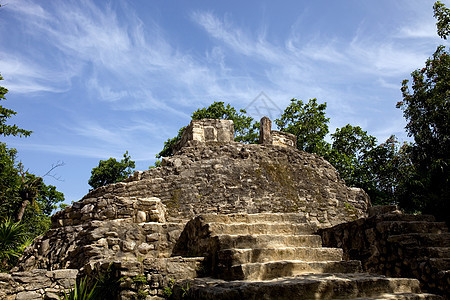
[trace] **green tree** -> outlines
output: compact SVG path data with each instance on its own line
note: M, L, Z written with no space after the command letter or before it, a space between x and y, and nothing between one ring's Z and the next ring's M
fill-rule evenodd
M367 154L376 146L376 138L367 134L367 132L363 130L358 126L355 127L348 124L346 126L336 129L335 133L331 134L332 143L331 148L323 155L339 172L341 177L349 185L363 188L367 191L369 191L371 187L372 175L363 164L367 158Z
M396 105L403 110L403 114L407 122L406 128L408 135L414 137L414 143L411 147L411 158L417 173L414 181L406 195L402 197L403 201L410 199L415 203L423 203L419 208L426 212L435 214L440 218L444 218L450 221L449 213L450 159L450 54L443 46L439 46L433 56L427 60L425 67L414 71L411 75L413 80L410 87L408 79L403 81L402 90L403 100Z
M135 161L132 161L130 156L128 155L128 151L126 151L123 156L123 158L120 162L113 158L112 157L105 161L101 160L100 161L97 167L94 167L91 172L91 176L88 182L94 189L108 184L119 182L125 179L133 173L135 166Z
M329 150L329 144L324 139L328 132L328 125L329 119L325 115L326 103L320 104L317 103L317 99L310 99L308 103L303 103L303 100L292 99L290 104L284 111L280 118L275 120L276 124L281 131L287 132L297 136L297 149L320 155L324 155Z
M58 164L52 167L48 173L41 177L34 175L27 171L21 163L17 161L17 150L12 148L8 148L5 143L0 142L0 220L4 220L0 225L0 231L2 231L0 239L0 267L4 270L13 266L16 258L22 251L26 241L30 241L34 238L48 230L51 224L50 215L55 208L57 203L64 201L64 195L57 191L55 187L44 183L43 177L52 175L50 171L63 164ZM25 130L20 128L16 125L11 125L7 124L8 119L17 113L0 105L0 135L5 136L14 136L25 137L30 135L31 131ZM6 88L0 86L0 100L5 100ZM0 80L4 79L0 75Z
M45 232L50 227L50 216L53 210L57 208L57 204L64 201L64 195L56 190L56 187L44 183L42 178L25 171L22 164L16 161L17 150L7 148L6 144L0 142L0 218L13 217L18 221L22 221L25 231L29 237L33 238ZM55 165L53 169L60 165Z
M208 119L221 119L232 120L234 124L235 136L235 142L252 143L257 143L259 138L259 123L252 120L254 119L246 115L246 111L243 109L237 110L229 104L225 105L222 101L213 103L208 107L199 109L194 112L191 117L193 120ZM182 127L178 132L177 136L168 140L164 143L164 147L162 151L156 155L157 158L174 155L172 148L181 138L185 127Z
M434 16L437 20L436 27L437 25L437 32L440 37L444 39L448 38L447 37L450 33L450 9L447 8L442 2L438 1L434 4L433 8L434 12Z
M33 132L27 130L21 129L16 125L15 124L11 125L6 124L7 120L12 117L12 116L17 114L16 112L10 109L8 109L0 105L0 135L7 136L11 135L16 136L28 136ZM5 95L8 91L7 89L1 86L0 87L0 101L2 100L6 100ZM0 74L0 80L3 80L3 78Z
M367 151L361 164L362 169L370 175L365 185L365 188L371 198L373 204L387 204L398 203L398 196L400 192L405 187L405 183L409 180L413 173L414 167L411 161L409 149L411 144L405 143L401 144L393 134L383 143Z

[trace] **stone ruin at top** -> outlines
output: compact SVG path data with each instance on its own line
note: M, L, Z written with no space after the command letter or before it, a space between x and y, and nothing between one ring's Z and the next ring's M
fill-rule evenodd
M15 272L5 279L0 277L0 287L5 282L2 296L18 299L25 294L50 299L64 284L58 281L62 278L69 280L85 275L94 277L100 273L112 272L114 278L121 278L114 297L118 299L133 299L139 295L147 295L147 299L179 298L204 299L284 299L319 299L371 297L404 294L404 299L414 299L420 291L418 280L399 278L395 279L361 273L362 267L360 260L351 260L340 248L322 248L322 241L316 231L366 217L371 200L362 189L347 187L333 166L320 156L296 150L296 137L287 133L271 130L270 120L266 117L261 120L260 144L245 144L234 142L233 121L211 119L193 120L185 130L180 141L174 146L174 156L162 158L161 167L136 172L125 181L98 188L52 217L52 228L26 249ZM421 293L420 299L441 299L436 296ZM33 278L31 287L23 287L25 278ZM37 283L39 276L46 277L40 287ZM70 278L60 275L68 273Z

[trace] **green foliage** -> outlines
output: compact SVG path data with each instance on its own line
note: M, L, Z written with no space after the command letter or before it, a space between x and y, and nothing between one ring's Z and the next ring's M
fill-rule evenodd
M4 219L0 225L0 271L4 271L8 270L15 264L22 253L25 246L29 244L25 230L23 224L19 224L21 223L12 221L10 217Z
M331 134L332 142L331 148L324 155L327 160L338 170L342 179L349 185L363 188L368 192L373 182L373 174L366 168L365 163L368 154L375 146L376 142L376 138L369 135L358 126L355 127L348 124L346 126L336 129L335 133Z
M320 104L317 103L317 99L310 99L308 103L303 103L303 100L292 99L290 104L284 111L280 118L275 120L276 124L281 131L287 132L297 136L297 148L304 151L321 155L324 155L328 150L328 144L324 139L328 132L328 126L329 118L325 118L326 103Z
M7 125L6 123L7 119L11 118L12 116L17 114L16 112L10 109L4 108L4 107L0 105L0 135L7 136L11 135L14 136L21 136L19 137L26 136L24 137L28 136L33 132L31 131L30 131L18 128L18 126L14 124L12 125ZM5 95L8 91L7 89L1 86L0 87L0 101L2 100L6 100ZM3 78L0 74L0 80L3 80Z
M0 243L0 269L7 270L14 266L18 256L21 254L25 246L31 243L32 239L42 234L48 230L51 224L50 216L53 210L57 208L56 204L64 201L64 195L56 190L54 186L44 184L42 177L37 176L29 172L24 167L21 163L17 161L17 150L12 148L8 148L6 144L0 142L0 220L5 220L1 225L2 235ZM17 113L0 105L0 135L7 136L27 136L31 134L31 131L24 130L17 127L17 125L7 125L6 122L10 117ZM0 100L5 100L6 88L0 86ZM46 175L50 175L50 171L62 164L56 164ZM4 79L0 75L0 80ZM14 218L16 222L12 222Z
M402 109L404 117L408 122L406 128L408 134L414 138L414 143L409 149L412 161L415 167L414 174L408 182L408 189L404 188L405 194L400 198L401 203L412 202L420 205L412 209L419 208L426 212L435 214L438 218L445 219L450 222L449 212L450 208L450 194L449 190L450 182L450 90L450 54L443 46L439 46L432 57L428 59L424 68L416 70L411 74L413 80L410 87L408 80L404 80L402 86L403 101L398 103L397 107Z
M102 268L96 267L90 275L93 279L89 281L91 288L96 284L95 291L95 299L116 299L120 289L120 283L123 281L124 277L120 278L117 270L111 262L106 268L100 267Z
M447 37L450 33L450 9L447 8L442 2L438 1L434 4L433 8L434 12L434 16L437 20L437 32L440 37L444 39L448 38Z
M173 293L173 289L175 284L175 280L173 279L169 279L168 285L163 289L163 295L165 298L169 298Z
M208 119L221 119L232 120L234 124L235 136L235 142L252 143L257 143L259 138L259 123L253 121L253 118L245 115L246 111L242 109L238 111L229 104L225 105L224 102L215 102L208 107L199 109L194 112L191 117L193 120ZM155 156L158 158L165 157L173 155L173 147L181 138L185 127L182 127L178 132L176 137L169 139L164 143L164 147L162 151Z
M44 233L49 227L51 223L50 216L53 210L57 208L57 203L64 201L64 195L56 190L54 186L45 184L41 178L24 170L23 165L16 161L17 150L8 148L5 143L0 143L0 218L4 218L12 216L18 221L22 220L22 224L28 237L33 238Z
M147 279L145 275L137 275L132 278L132 281L135 283L148 284Z
M64 297L59 299L70 300L92 300L97 299L97 283L93 284L91 284L87 278L88 277L84 277L76 283L75 287L68 293L64 292Z
M150 164L149 169L157 168L161 166L161 160L156 160L153 166L151 165Z
M128 154L128 151L126 151L123 156L124 157L119 163L116 159L112 157L105 161L101 160L100 161L98 166L93 168L91 172L91 176L88 182L94 189L108 184L119 182L125 179L132 174L135 167L135 163Z
M186 286L182 286L181 288L182 292L182 298L186 297L187 296L188 296L190 289L190 282L188 282L187 281Z

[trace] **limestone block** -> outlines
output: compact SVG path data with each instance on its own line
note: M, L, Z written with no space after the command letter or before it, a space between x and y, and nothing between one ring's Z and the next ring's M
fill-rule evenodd
M61 298L56 294L52 292L46 292L45 295L44 299L47 300L60 300Z
M153 233L146 236L146 238L147 242L154 242L159 240L160 236L160 234L158 233Z
M147 216L145 212L143 211L138 211L136 215L136 223L139 223L146 222L147 218Z
M108 237L107 240L107 242L109 246L118 245L120 243L120 239L118 238L114 238Z
M137 243L133 241L129 241L125 240L121 242L121 247L122 251L127 252L133 251L135 248L136 244Z
M16 300L38 300L42 299L42 297L40 293L36 291L22 291L24 292L19 292L16 297Z
M155 248L155 247L152 243L151 245L146 243L142 243L142 244L138 246L138 251L143 254L147 254L150 250L154 250Z
M91 213L94 209L95 208L93 204L89 204L84 206L83 207L81 210L82 213L85 214Z
M54 270L52 271L53 275L54 278L58 280L58 279L69 278L74 279L76 278L78 274L78 270L76 269L61 269L59 270Z

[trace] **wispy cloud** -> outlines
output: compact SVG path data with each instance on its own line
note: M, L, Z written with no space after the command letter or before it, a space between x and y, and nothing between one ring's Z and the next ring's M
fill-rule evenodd
M109 5L96 6L93 2L85 1L81 5L77 2L68 1L57 5L47 4L48 12L39 5L24 1L11 7L18 19L23 20L24 25L29 31L30 38L46 40L57 58L53 68L48 68L48 59L42 61L40 53L34 53L29 60L20 60L22 64L17 64L9 58L17 55L4 55L3 63L5 72L15 72L19 75L27 74L28 81L11 80L11 85L20 92L30 91L30 87L37 91L60 91L62 86L71 84L69 79L61 80L60 73L75 69L75 72L65 73L70 78L79 77L82 69L87 76L84 80L87 88L101 100L114 103L115 107L121 105L117 100L128 99L125 109L148 109L179 110L192 104L193 95L221 95L230 86L222 86L220 71L209 68L201 61L197 61L189 55L182 53L171 46L162 29L155 23L147 22L145 29L142 21L124 5L114 9ZM43 77L52 78L52 80L40 82ZM24 8L30 3L33 9ZM160 100L162 94L165 101ZM43 51L41 48L33 51Z
M256 30L237 25L232 15L221 15L208 11L197 10L190 13L190 21L203 31L208 40L202 52L180 48L157 22L142 19L124 3L114 6L110 3L89 1L37 2L22 0L7 5L15 18L21 22L27 38L42 46L31 49L25 48L18 52L0 45L2 72L8 73L8 86L12 92L65 92L76 82L81 82L84 95L92 101L99 101L109 110L127 113L127 118L134 118L130 112L161 112L187 121L191 111L213 100L225 100L238 107L246 107L262 90L280 107L284 108L292 97L305 99L316 97L328 103L329 111L340 122L350 118L359 123L368 122L354 106L363 103L374 106L376 102L366 95L395 87L392 80L409 73L422 64L430 53L425 43L413 44L419 38L428 39L435 30L426 25L415 30L413 25L404 25L383 34L368 34L363 26L355 29L354 36L325 36L313 31L307 36L299 34L298 27L304 25L301 20L292 25L292 30L276 40L270 38L266 23ZM106 145L115 145L137 143L141 128L137 121L110 125L106 120L88 121L79 118L71 132ZM362 78L367 82L353 87L351 82ZM168 132L167 126L161 132Z

